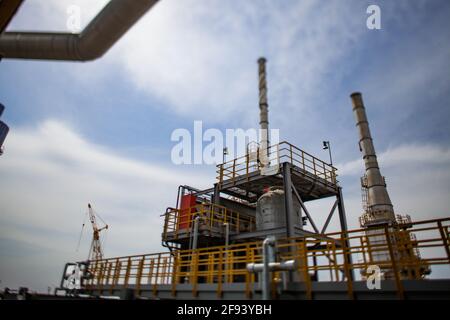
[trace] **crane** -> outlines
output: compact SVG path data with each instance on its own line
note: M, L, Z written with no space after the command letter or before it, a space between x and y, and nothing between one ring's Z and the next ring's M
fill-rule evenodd
M100 231L108 229L108 225L101 218L101 217L95 214L92 208L91 204L88 204L88 211L89 217L93 230L93 236L88 259L92 261L93 260L101 260L103 257L103 251L100 240ZM103 223L105 224L103 227L99 228L97 224L97 221L96 216L98 216Z

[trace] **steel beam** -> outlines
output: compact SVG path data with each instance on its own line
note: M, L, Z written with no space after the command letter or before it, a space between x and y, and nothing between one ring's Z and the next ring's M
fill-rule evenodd
M320 233L323 234L326 230L333 215L337 206L338 206L338 199L337 199L334 204L327 218L326 222L325 222L323 227Z
M294 219L294 214L292 194L291 168L289 163L285 162L283 165L283 172L282 170L283 177L283 181L285 200L286 227L286 234L288 238L295 236ZM301 224L300 226L301 230L302 228Z
M348 234L348 230L346 216L343 197L342 192L342 188L338 186L338 193L337 197L338 205L338 209L340 222L341 230L345 236L346 237L345 242L345 246L349 249L350 245L348 238L347 240ZM348 254L343 256L345 257L343 258L347 259L347 263L352 266L352 259L351 254ZM350 279L353 280L354 278L354 271L352 268L350 271Z

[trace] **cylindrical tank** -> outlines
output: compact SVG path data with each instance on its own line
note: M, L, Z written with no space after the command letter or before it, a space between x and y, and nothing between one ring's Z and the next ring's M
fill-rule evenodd
M285 206L284 191L282 187L272 187L258 199L257 203L256 212L256 226L257 230L264 230L276 228L285 227L286 225L286 213ZM293 201L294 211L299 213L301 208L300 204L295 196L293 196Z

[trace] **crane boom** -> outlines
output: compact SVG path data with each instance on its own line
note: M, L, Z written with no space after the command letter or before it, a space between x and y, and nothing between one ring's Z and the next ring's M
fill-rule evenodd
M88 209L89 217L93 230L93 236L91 245L88 259L92 261L93 260L101 260L103 257L103 251L100 240L100 232L103 230L108 229L108 225L106 224L101 228L99 228L97 222L96 215L93 210L91 204L88 204Z

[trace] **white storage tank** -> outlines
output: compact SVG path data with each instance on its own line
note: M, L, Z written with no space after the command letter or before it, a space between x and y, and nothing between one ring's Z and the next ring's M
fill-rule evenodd
M272 187L257 200L256 214L256 226L257 230L264 230L276 228L285 227L286 225L286 217L285 204L284 191L282 187ZM293 202L294 212L299 213L301 208L297 198L293 194ZM297 219L297 223L301 220Z

